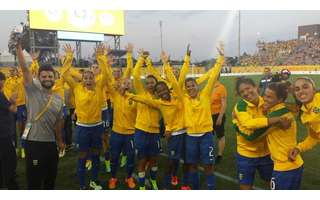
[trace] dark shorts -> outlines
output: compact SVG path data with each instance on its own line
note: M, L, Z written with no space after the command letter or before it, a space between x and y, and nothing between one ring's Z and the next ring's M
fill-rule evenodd
M257 170L261 178L265 181L270 181L271 179L272 174L273 170L273 162L268 154L268 156L267 156L255 158L251 158L243 156L237 154L236 158L237 160L238 175L239 183L243 185L253 185L256 170Z
M185 160L185 147L186 133L182 133L184 134L174 135L176 136L171 136L168 141L168 155L169 159L176 160Z
M21 105L17 107L17 109L16 118L18 122L26 122L27 118L27 114L26 105Z
M112 132L110 138L110 151L111 155L120 155L121 152L123 152L128 156L134 156L135 151L134 150L134 135L132 134L127 135L118 133L113 131Z
M150 133L137 129L136 128L134 136L134 140L136 148L138 159L144 159L148 157L160 155L159 154L161 150L160 137L161 136L157 133Z
M111 127L111 121L110 110L108 109L104 109L106 110L102 110L102 118L104 131L105 133L109 133L109 131L108 131Z
M301 167L293 170L287 171L273 171L271 181L271 189L274 190L299 190L300 188L302 175L303 173L303 166Z
M104 131L103 130L103 124L91 127L86 127L77 125L75 130L78 137L78 141L79 147L80 152L85 152L90 151L88 150L92 148L96 149L100 149L102 146L102 136Z
M212 132L218 137L216 138L220 138L219 139L226 135L224 133L225 131L225 126L224 128L226 117L225 119L225 115L223 115L222 122L222 124L220 125L215 125L218 117L220 115L218 114L214 114L213 116L212 114L213 128L214 131Z
M207 165L213 165L215 160L214 153L214 138L212 133L210 132L209 132L199 137L195 136L186 135L186 163L191 164L199 164L201 163Z

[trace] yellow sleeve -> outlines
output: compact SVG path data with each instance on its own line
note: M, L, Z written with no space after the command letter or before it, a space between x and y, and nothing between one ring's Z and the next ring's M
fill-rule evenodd
M224 62L224 56L219 56L216 63L213 68L213 69L210 74L208 81L208 82L202 92L203 92L204 95L211 97L212 92L214 84L216 81L220 73L222 66Z
M72 54L67 54L65 60L65 61L61 69L61 75L66 83L67 82L68 86L69 85L72 90L76 87L78 83L73 79L70 72L73 56Z
M127 56L127 66L125 71L122 77L123 78L125 79L130 78L132 69L133 69L132 53L129 53L128 51Z
M190 65L190 56L186 55L184 59L184 63L181 69L179 77L178 84L180 88L184 88L184 83L187 75L189 71Z
M103 88L103 86L107 84L107 78L111 78L109 77L113 75L110 75L110 71L106 68L108 68L108 63L107 56L103 55L98 55L97 57L97 61L101 71L101 81L99 81L99 87Z
M80 72L73 68L71 68L70 71L71 76L77 79L78 80L82 80L82 76Z
M32 75L35 76L37 76L38 72L40 67L38 61L36 60L32 60L31 67L30 65Z
M212 68L209 70L204 74L200 77L196 79L197 84L200 84L206 81L210 76L210 75L212 72L214 68Z
M242 111L238 104L237 104L234 110L234 113L237 120L241 125L243 127L247 129L256 129L263 128L268 126L268 118L264 117L257 118L253 118L248 112L244 111Z
M127 94L131 100L141 103L145 104L151 107L158 109L160 109L161 100L160 102L160 100L152 99L146 97L142 95L137 95L129 93L127 93Z
M319 141L320 140L318 140L311 135L315 134L316 133L312 131L314 130L312 130L308 128L308 136L303 140L305 141L300 142L297 146L297 148L301 151L299 152L304 152L309 150L313 148Z
M134 68L133 73L133 81L134 87L135 89L137 94L141 94L145 92L144 86L143 85L141 81L141 68L143 64L144 60L144 58L143 57L139 57L137 62Z
M174 75L172 71L172 69L169 63L165 63L164 66L164 71L168 80L171 85L173 90L178 96L178 97L182 99L183 98L183 94L182 90L179 86L175 76Z
M146 64L148 73L153 75L154 76L155 76L158 81L165 81L161 76L159 72L153 67L152 61L150 57L147 57L146 60Z

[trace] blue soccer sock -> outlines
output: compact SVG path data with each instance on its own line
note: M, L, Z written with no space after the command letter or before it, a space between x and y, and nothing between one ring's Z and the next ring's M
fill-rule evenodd
M91 156L92 162L92 178L91 178L93 181L97 181L98 180L99 164L99 156L98 154L94 154Z
M178 171L179 167L179 160L174 160L173 163L174 161L173 167L172 176L177 176Z
M85 182L86 170L85 166L86 160L86 158L79 158L78 160L77 173L79 178L80 184L80 188L84 188L85 186Z
M145 172L139 172L138 175L138 179L139 187L145 187Z
M210 190L214 190L215 188L215 178L214 174L210 174L212 175L206 175L207 183L207 189Z
M170 188L171 184L171 175L170 174L166 174L164 180L164 185L166 189Z
M158 167L157 166L153 166L152 168L151 166L150 172L150 176L152 180L156 180L157 176Z
M111 160L110 167L111 165L111 174L112 178L116 178L117 168L118 168L119 156L117 155L112 155Z
M188 172L184 173L183 174L182 184L185 186L185 185L189 185L189 179L190 173Z
M126 166L127 174L127 178L130 178L132 176L134 169L134 154L130 155L127 155L127 161Z
M199 176L198 172L192 172L191 174L190 172L192 187L192 189L197 190L199 190L200 189Z
M106 160L110 160L110 151L108 149L104 154L105 161Z

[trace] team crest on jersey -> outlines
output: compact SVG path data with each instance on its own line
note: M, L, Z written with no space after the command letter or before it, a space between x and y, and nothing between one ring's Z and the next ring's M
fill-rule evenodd
M319 114L320 112L320 108L316 107L315 108L314 107L312 111L317 114Z

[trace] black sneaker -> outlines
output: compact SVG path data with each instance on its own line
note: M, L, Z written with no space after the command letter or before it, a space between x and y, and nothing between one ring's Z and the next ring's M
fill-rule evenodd
M218 155L215 160L215 165L217 165L221 162L222 158L222 156L220 155Z

